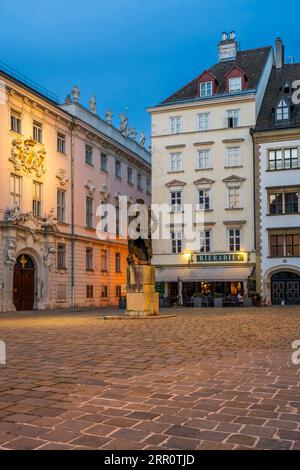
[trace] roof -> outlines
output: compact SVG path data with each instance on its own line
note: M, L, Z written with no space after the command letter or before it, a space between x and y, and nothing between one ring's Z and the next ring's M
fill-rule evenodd
M248 81L248 89L256 89L265 64L272 46L265 47L237 52L235 59L222 61L205 70L215 76L219 86L217 92L214 96L223 95L226 91L226 80L225 75L231 70L233 66L236 66L243 70L247 77ZM194 99L198 97L198 81L203 72L195 78L195 79L163 101L161 104L165 104Z
M300 63L292 63L290 64L284 64L282 69L276 69L274 66L271 72L257 122L255 129L255 131L289 128L294 127L300 127L300 105L293 104L291 100L291 85L294 80L300 80ZM282 96L285 96L286 101L291 107L290 119L284 122L278 123L275 122L275 108ZM284 93L281 86L288 80L290 87L290 93Z

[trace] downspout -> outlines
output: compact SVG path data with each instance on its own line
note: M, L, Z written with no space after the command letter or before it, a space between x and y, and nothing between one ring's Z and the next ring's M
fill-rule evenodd
M255 150L254 133L254 129L250 127L250 132L252 139L253 159L253 202L254 206L253 207L254 223L253 228L254 226L254 249L256 252L256 193L255 189L256 175L256 164L255 160L256 160Z
M71 127L71 307L75 309L75 219L74 198L74 136L75 120L73 117Z

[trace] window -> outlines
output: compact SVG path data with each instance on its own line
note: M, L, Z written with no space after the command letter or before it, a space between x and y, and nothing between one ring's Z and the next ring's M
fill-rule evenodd
M172 251L173 254L177 254L181 253L182 249L182 232L180 231L174 231L172 232L171 233Z
M121 178L121 164L120 160L115 160L115 175L117 178Z
M235 77L233 78L229 78L229 92L232 93L238 92L241 91L242 87L242 82L241 77Z
M57 218L59 222L63 222L63 224L66 220L66 191L58 189L57 192Z
M210 151L208 150L199 150L198 152L198 156L197 169L207 169L211 167L210 155Z
M122 295L122 289L120 285L117 285L115 289L115 292L116 298L120 298Z
M132 186L133 182L133 169L131 167L127 167L127 180L128 184L131 184Z
M182 209L182 192L180 191L172 191L171 194L171 211L174 212L181 211Z
M33 190L32 209L33 213L35 217L41 217L42 201L42 184L38 182L34 181L33 184Z
M275 149L269 150L268 157L268 169L272 171L297 168L299 167L299 161L297 148L288 148L284 149Z
M270 234L270 257L290 257L295 256L299 257L300 253L299 250L299 246L300 238L299 234L292 233L290 234Z
M229 251L240 251L241 247L241 230L239 229L231 229L228 231L229 239Z
M241 152L240 147L233 147L231 148L227 148L227 159L226 166L230 167L234 167L241 166Z
M93 271L93 248L89 247L87 247L86 250L86 271Z
M85 146L85 163L88 165L93 166L93 147L91 145L87 144Z
M115 256L115 271L119 273L121 272L121 255L120 253L116 253Z
M64 134L58 133L57 134L57 151L63 154L66 154L66 136Z
M240 187L231 187L233 188L228 188L228 208L233 209L240 208Z
M170 171L176 172L177 171L182 171L182 154L180 153L171 153L170 156Z
M57 300L60 301L66 301L67 299L67 285L65 284L58 284L57 287Z
M172 117L171 119L170 117L171 133L172 134L176 134L181 132L181 117Z
M108 254L107 250L103 249L101 251L101 271L103 272L107 272L108 270Z
M21 208L22 196L21 191L22 193L22 177L16 176L18 175L11 174L10 177L10 200L11 206L12 206L16 205L19 209Z
M277 121L288 120L289 118L289 108L285 100L282 98L279 103L276 109L276 119Z
M141 173L137 173L137 188L141 190L143 189L142 182L142 175Z
M101 288L101 298L104 299L108 298L108 286L106 285L102 285Z
M227 127L230 128L234 128L239 126L239 110L228 110L227 113Z
M94 295L93 289L93 285L87 285L86 288L86 298L89 299L93 299Z
M66 245L64 244L58 244L57 247L57 269L66 269Z
M88 196L86 198L86 227L91 228L93 228L93 198L92 198Z
M42 143L42 124L35 121L33 123L33 138L36 142L41 143Z
M269 193L269 213L273 215L284 214L299 214L299 192L290 190L289 192L285 191L274 193Z
M269 195L269 210L270 214L282 214L283 210L283 200L281 192L276 194L273 194Z
M209 230L199 231L200 245L200 252L210 252L211 250L211 231Z
M11 114L11 131L21 134L21 115L18 113L14 111L12 111Z
M149 194L151 194L151 182L150 178L146 178L146 192Z
M209 82L204 82L200 83L200 96L203 97L210 96L212 95L213 83L212 81L207 81Z
M209 210L210 208L210 189L202 189L198 190L198 204L197 209L200 210Z
M198 116L198 130L201 131L209 130L210 126L210 113L200 113Z
M100 167L101 171L107 172L108 170L108 160L107 155L101 152L100 161Z

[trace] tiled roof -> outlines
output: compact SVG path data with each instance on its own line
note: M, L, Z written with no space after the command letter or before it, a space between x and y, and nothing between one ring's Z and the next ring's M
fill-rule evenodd
M291 95L292 91L291 87L293 80L300 80L300 63L293 63L289 64L286 64L280 69L273 68L270 76L265 94L256 125L255 131L271 129L294 127L300 127L300 105L293 104L291 100ZM286 121L276 122L275 117L275 109L279 101L281 96L284 96L290 108L290 119ZM283 87L283 85L287 80L289 87L289 92L285 93Z
M242 51L238 51L235 59L217 63L207 70L215 76L218 82L218 89L216 95L223 94L226 92L226 82L225 75L235 65L244 71L248 80L248 89L256 89L266 61L271 49L271 46L261 48ZM173 94L160 104L165 104L193 99L197 98L198 94L198 86L197 86L200 75L204 72L202 70L201 74L188 84Z

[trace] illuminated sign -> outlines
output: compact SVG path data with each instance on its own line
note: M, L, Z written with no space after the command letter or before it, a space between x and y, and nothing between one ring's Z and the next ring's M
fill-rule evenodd
M220 262L224 263L239 262L245 262L246 260L246 253L218 253L216 254L198 254L196 257L196 261L199 263Z

